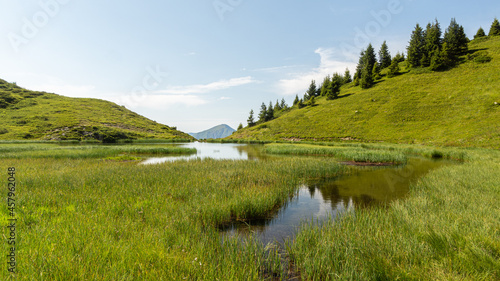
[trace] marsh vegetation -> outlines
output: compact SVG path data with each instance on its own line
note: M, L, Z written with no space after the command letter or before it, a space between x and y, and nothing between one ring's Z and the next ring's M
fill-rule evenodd
M335 157L272 157L258 161L230 160L183 160L155 165L139 165L140 161L108 160L123 153L140 159L145 155L170 152L171 146L146 145L86 147L37 144L1 144L2 170L16 166L19 187L17 192L19 280L183 280L232 280L285 279L289 276L300 275L305 280L403 278L424 279L437 276L441 279L496 279L499 275L498 256L500 252L497 231L500 176L498 152L487 150L440 149L416 146L351 144L352 153L361 149L388 153L398 159L401 155L423 155L466 160L466 164L439 168L411 186L409 198L395 201L382 208L374 207L356 211L356 216L347 214L340 219L328 220L321 225L310 222L303 225L295 238L282 247L263 244L253 235L245 239L220 235L220 225L267 217L272 212L289 201L301 186L312 181L348 175L354 167L339 164ZM0 223L7 224L7 212L4 207L0 214ZM2 271L4 279L9 272ZM350 151L348 145L341 150Z

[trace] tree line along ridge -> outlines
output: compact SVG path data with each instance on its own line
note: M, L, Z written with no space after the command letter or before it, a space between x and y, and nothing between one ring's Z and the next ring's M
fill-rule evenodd
M406 55L398 52L395 56L391 56L386 40L381 46L378 53L378 59L371 43L361 51L355 74L352 77L347 67L344 74L335 73L331 76L327 75L318 87L313 79L310 85L302 98L296 95L291 108L287 105L284 98L273 106L271 101L267 107L263 101L258 116L258 120L256 120L252 109L247 120L247 126L251 127L274 119L294 107L300 108L316 105L316 97L324 97L328 100L336 100L343 85L350 84L366 89L373 87L376 81L382 79L382 70L385 70L385 74L388 78L392 78L400 74L401 68L412 69L424 68L433 71L445 71L455 66L461 62L461 58L465 55L467 60L473 60L479 63L485 63L491 61L491 57L486 50L477 51L473 54L468 53L468 44L471 40L466 35L463 27L457 23L456 19L452 18L450 24L443 34L438 20L428 23L425 29L417 23L411 35L406 51ZM487 35L481 26L475 35L473 40L483 40L493 36L500 36L500 22L495 18ZM242 129L244 125L240 124L238 130Z

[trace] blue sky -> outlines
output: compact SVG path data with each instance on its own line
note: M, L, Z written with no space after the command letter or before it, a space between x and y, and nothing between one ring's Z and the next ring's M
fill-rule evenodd
M136 1L54 0L20 1L0 0L0 78L29 89L51 92L72 97L91 97L113 101L158 122L177 127L184 132L197 132L224 123L236 128L240 122L245 125L250 110L258 111L261 103L284 98L290 104L297 93L302 97L312 78L320 82L328 74L345 71L347 66L353 73L361 49L372 43L376 49L386 40L392 53L404 51L416 22L424 26L430 21L438 19L444 32L453 16L464 27L468 37L472 38L480 25L488 32L493 19L500 16L500 0L459 1L409 0L358 1L238 0L192 0Z

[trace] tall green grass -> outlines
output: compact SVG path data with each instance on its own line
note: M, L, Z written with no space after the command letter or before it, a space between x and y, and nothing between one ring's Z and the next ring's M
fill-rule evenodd
M224 237L218 232L218 226L234 220L244 220L265 216L272 210L286 202L300 184L310 177L336 176L348 170L329 159L289 158L261 161L233 161L195 160L144 166L129 162L107 162L96 159L44 158L3 158L1 168L5 172L8 166L16 167L18 187L17 191L18 241L18 280L248 280L262 279L274 275L273 270L279 270L281 266L275 255L269 255L259 241ZM5 225L7 221L6 207L0 211L0 224ZM7 270L1 270L0 275L3 280L7 277ZM4 242L1 247L3 253L8 253Z
M173 146L167 146L157 145L153 146L137 145L76 145L70 144L66 145L42 143L43 144L30 143L25 144L6 144L0 145L0 158L72 158L76 159L87 158L105 158L121 156L133 156L183 154L191 154L196 153L196 149Z
M476 152L473 161L462 165L448 166L430 173L413 186L408 199L397 201L385 209L378 208L359 210L342 218L329 221L326 225L320 226L313 223L303 225L293 243L289 244L291 254L305 280L500 280L500 176L499 153L492 151Z
M433 172L413 186L409 198L382 208L359 210L320 226L310 223L302 226L294 241L282 248L266 247L251 237L247 239L222 236L218 228L231 222L266 217L273 210L286 203L300 185L312 178L333 177L348 173L351 168L339 165L330 157L277 157L262 161L230 161L200 160L171 162L157 165L139 165L135 162L101 161L97 158L29 157L29 153L54 153L60 146L35 151L30 149L47 145L20 144L16 149L9 145L0 145L0 153L26 153L26 157L2 158L1 170L6 171L8 167L16 167L17 189L16 193L18 280L255 280L287 277L286 270L296 269L304 280L375 280L384 279L495 280L499 278L500 238L498 234L500 191L500 153L489 150L436 150L444 156L464 154L468 162L462 165L448 166ZM352 144L341 149L368 149L379 151L416 153L433 152L435 148L411 147L371 144L365 148L363 144ZM8 210L3 207L0 211L0 224L7 225ZM1 253L7 253L7 242L0 245ZM1 270L0 279L7 279L8 271ZM154 144L141 149L162 147ZM69 145L70 150L79 151L75 146Z
M407 159L405 155L401 153L384 150L372 150L359 147L336 147L312 145L273 144L269 144L265 146L265 152L271 154L302 155L313 155L332 156L339 159L348 161L378 163L381 162L388 163L406 163Z
M381 162L386 162L398 164L407 163L407 157L416 156L423 156L429 158L445 159L463 161L470 159L466 149L450 148L439 148L426 146L382 143L377 144L330 142L323 142L313 143L302 142L298 144L282 143L274 143L265 145L264 151L270 154L293 155L304 155L331 156L342 160L360 162L370 162L374 163Z

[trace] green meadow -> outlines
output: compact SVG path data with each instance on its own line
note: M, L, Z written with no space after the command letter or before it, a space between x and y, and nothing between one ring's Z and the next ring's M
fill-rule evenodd
M263 150L280 149L304 156L272 157L258 161L208 160L180 161L154 165L141 165L139 160L150 155L170 153L171 147L162 145L86 146L24 143L20 144L0 144L2 167L6 184L8 167L16 167L15 211L17 218L17 280L282 280L299 275L304 280L390 280L394 279L493 280L500 278L500 240L498 224L500 220L500 152L491 150L465 149L383 144L348 144L328 143L317 145L268 144ZM443 167L429 174L412 186L410 198L393 202L385 208L367 208L320 225L305 221L295 240L281 246L265 245L251 237L244 239L223 236L219 230L222 225L264 217L289 201L299 186L309 180L348 175L352 168L338 164L338 154L329 150L355 155L362 151L381 153L391 161L410 156L440 157L460 160L457 165ZM5 206L0 213L0 224L8 225L9 212ZM8 277L7 269L0 272L3 280ZM8 253L9 245L2 243L3 252Z
M179 131L174 127L167 126L148 119L124 107L108 101L89 98L72 98L50 93L30 90L22 88L13 83L0 79L0 117L2 124L0 131L0 140L57 140L95 141L112 143L125 139L152 139L171 140L182 139L190 141L194 139L187 134Z
M473 158L464 164L445 167L432 172L412 186L408 199L395 201L385 208L364 209L329 222L321 226L311 223L302 226L295 241L289 243L289 250L304 279L309 280L500 280L500 155L498 151L474 150L467 153Z
M141 163L147 158L196 154L197 149L181 147L175 143L194 141L193 137L172 127L156 122L109 101L87 98L71 98L49 93L29 90L0 79L0 185L3 189L0 213L2 231L0 280L11 280L322 280L500 280L500 37L494 35L469 41L468 48L438 71L417 67L411 68L408 61L393 62L401 71L389 74L389 68L381 69L372 88L364 89L354 83L342 84L338 97L332 93L335 83L330 83L330 93L302 102L271 111L264 103L256 123L251 112L247 124L226 138L207 142L260 144L238 150L249 154L249 160L181 160L151 165ZM314 201L315 183L329 182L331 190L346 194L334 209L335 215L324 221L305 220L299 225L293 239L265 244L259 240L254 220L265 221L287 206L306 185ZM350 193L349 176L365 168L389 187L358 181L359 188ZM426 174L403 190L388 196L383 192L412 175ZM229 235L225 230L234 225L246 225L248 235ZM411 166L424 158L434 169L429 174ZM399 171L384 179L386 167L358 167L354 166L392 166ZM359 205L356 197L380 203ZM364 67L360 73L364 80L372 69ZM441 59L450 58L443 44ZM368 66L366 57L359 62ZM314 85L309 92L315 97ZM154 94L170 92L154 90Z
M168 145L156 145L152 146L136 145L73 145L72 144L66 145L43 143L27 143L19 144L13 143L11 144L0 144L0 159L5 158L48 158L61 159L72 158L76 159L91 158L96 158L110 160L124 159L128 158L136 160L140 160L146 156L177 155L197 153L195 148L186 148Z
M93 149L86 149L86 155L75 149L69 151L63 147L49 145L46 149L55 153L62 148L70 156L65 158L49 156L43 150L33 151L35 157L3 157L1 161L7 183L7 167L16 167L16 192L18 280L198 280L255 280L274 275L271 269L281 267L280 261L270 265L264 246L254 241L241 241L236 238L223 238L218 229L225 223L263 217L287 201L301 182L310 177L336 176L347 170L330 159L291 158L265 161L184 161L155 165L141 165L136 161L109 161L107 153L101 158L94 157ZM7 208L2 208L1 223L6 225L8 217ZM2 151L14 151L13 145L0 145ZM8 272L2 269L1 274L4 280ZM1 246L7 252L9 246L5 243ZM18 152L29 148L20 146ZM140 151L151 152L146 147Z
M328 100L324 97L317 97L315 105L302 108L295 106L277 114L274 120L239 130L227 138L235 140L284 141L292 140L299 141L327 141L354 140L360 142L383 142L447 146L500 148L500 89L500 80L500 36L484 39L469 42L469 54L461 58L462 63L447 71L433 72L425 68L408 69L405 62L400 63L401 74L390 79L386 76L387 69L382 70L382 77L371 89L364 89L351 83L343 86L338 99ZM476 52L486 52L493 58L489 63L479 63L474 60Z

